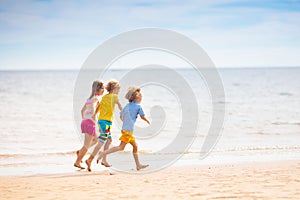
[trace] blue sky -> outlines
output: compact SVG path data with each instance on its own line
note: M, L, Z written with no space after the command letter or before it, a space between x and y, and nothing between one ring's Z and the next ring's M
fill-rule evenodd
M113 0L107 1L75 1L45 0L41 1L35 0L0 0L0 70L37 69L79 69L90 53L99 45L106 40L120 33L134 29L146 27L154 27L170 29L186 35L201 45L214 62L217 67L243 67L300 66L300 0L254 0L250 1L236 0L194 1L188 0L184 1L178 0L160 0L146 1L142 0L122 1Z

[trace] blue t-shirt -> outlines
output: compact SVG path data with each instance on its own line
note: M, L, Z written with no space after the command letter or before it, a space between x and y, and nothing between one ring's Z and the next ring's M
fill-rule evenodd
M138 115L143 116L145 115L141 106L137 103L133 101L133 102L128 103L123 109L120 113L123 119L123 123L122 130L126 130L133 131L134 127L134 123L136 122L136 119Z

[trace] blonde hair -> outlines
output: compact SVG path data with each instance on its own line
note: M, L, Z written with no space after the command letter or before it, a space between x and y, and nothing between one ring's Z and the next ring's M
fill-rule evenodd
M110 92L114 90L116 88L120 88L120 85L118 81L112 80L108 82L105 88L108 92Z
M94 81L92 85L92 90L91 94L89 98L91 98L97 94L98 92L99 94L99 92L103 86L103 83L100 81Z
M138 95L140 95L140 93L141 89L137 87L133 86L131 86L130 88L129 86L127 93L126 92L125 98L128 99L129 102L131 102L135 100Z

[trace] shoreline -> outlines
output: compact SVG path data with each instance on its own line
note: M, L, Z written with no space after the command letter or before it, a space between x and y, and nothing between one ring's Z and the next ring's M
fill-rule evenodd
M153 173L159 170L161 170L159 166L164 169L183 166L183 167L196 166L202 167L203 166L233 165L272 162L281 162L298 161L300 157L300 153L298 149L286 150L282 151L280 150L274 151L259 151L260 153L256 151L238 152L231 153L215 152L210 153L207 157L200 159L197 153L193 153L185 154L177 160L175 160L164 166L154 155L143 154L140 158L143 164L151 164L148 168L144 170L148 173ZM77 168L73 166L74 161L76 158L76 151L65 154L55 154L47 155L41 154L40 156L32 158L30 156L23 158L12 156L8 158L2 158L0 166L0 177L5 176L28 176L35 175L39 176L61 174L72 174L77 172ZM111 168L112 171L118 171L123 170L130 173L136 168L130 152L111 154L108 160L115 168ZM92 171L102 171L108 169L94 162L92 162ZM83 159L85 161L88 157L88 153ZM86 167L85 162L82 166ZM124 155L128 156L127 159Z
M161 169L157 168L160 165L159 160L155 160L152 158L147 158L143 155L141 158L142 163L151 165L142 172L145 173L154 173L161 170L184 167L211 167L216 166L239 165L266 163L276 163L295 162L300 161L298 154L294 153L288 156L285 153L285 158L278 156L276 160L274 156L261 154L259 157L257 154L242 156L235 155L222 157L212 154L204 159L193 159L184 156L167 166L162 167ZM26 164L22 163L9 164L0 167L0 177L15 177L46 176L66 174L83 173L88 171L86 169L80 170L72 165L73 164L75 157L74 153L67 156L49 158L52 161L46 162L34 161L31 163ZM107 168L95 162L92 163L92 172L101 172L107 170L113 172L134 174L139 173L135 169L134 161L129 158L125 159L127 161L121 160L117 161L121 157L110 157L109 162L113 165L111 168ZM87 160L88 156L85 156L83 160ZM86 168L84 161L82 165ZM114 166L119 166L115 168Z
M84 199L159 199L217 199L221 198L230 199L279 199L283 198L296 199L300 196L299 188L300 184L300 160L294 161L282 161L234 164L181 166L173 166L156 172L146 173L138 173L132 174L105 170L90 172L69 173L45 175L17 176L0 176L1 199L76 199L80 197Z

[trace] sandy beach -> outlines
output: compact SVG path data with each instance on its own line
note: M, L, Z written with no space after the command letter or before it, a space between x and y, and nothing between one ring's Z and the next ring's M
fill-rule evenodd
M65 174L34 176L1 176L0 181L1 195L0 199L284 199L299 199L300 193L300 161L283 161L281 162L274 162L226 165L196 166L173 167L152 173L130 174L106 170L94 172L88 172L84 171Z

